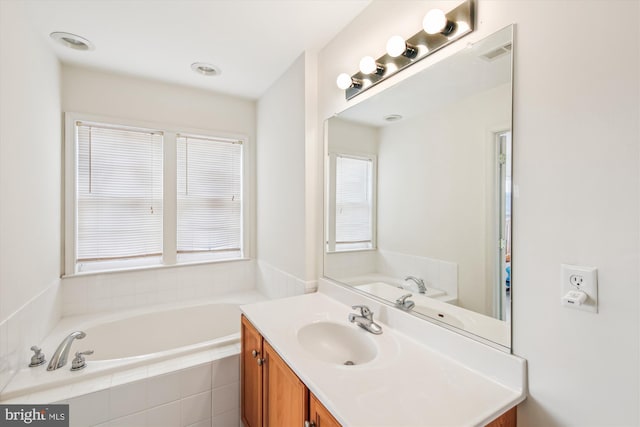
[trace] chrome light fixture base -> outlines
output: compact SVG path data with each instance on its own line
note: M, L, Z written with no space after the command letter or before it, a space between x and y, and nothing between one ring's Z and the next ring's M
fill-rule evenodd
M374 61L384 66L384 73L378 73L365 74L359 71L351 76L354 82L363 82L359 85L353 85L345 89L345 98L348 100L363 92L396 73L428 56L474 31L475 19L474 0L467 0L446 14L447 23L442 32L435 34L428 34L422 29L406 40L406 52L394 58L386 53Z

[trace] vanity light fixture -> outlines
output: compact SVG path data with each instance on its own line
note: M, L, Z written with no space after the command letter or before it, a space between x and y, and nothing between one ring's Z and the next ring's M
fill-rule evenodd
M444 12L440 9L431 9L425 16L423 20L423 28L426 33L431 35L439 33L445 35L450 35L455 29L457 25L453 22L448 20Z
M71 33L63 32L52 32L49 36L54 40L59 43L66 47L76 50L86 51L95 49L94 45L90 41L85 38Z
M402 55L408 58L412 59L416 57L418 52L417 48L406 43L405 39L400 36L396 35L391 37L387 42L386 47L386 51L388 55L394 58L398 57Z
M340 89L345 90L350 88L354 88L358 89L362 87L362 80L355 79L346 73L342 73L337 77L336 84Z
M376 59L367 55L360 60L359 71L351 76L345 73L341 74L336 81L338 87L346 92L344 97L348 100L367 89L374 86L378 83L470 33L474 30L475 12L474 0L466 0L447 13L439 9L432 9L424 16L422 29L412 36L406 39L399 35L395 35L388 40L385 54Z
M216 76L221 74L220 68L208 63L200 62L196 62L191 64L191 69L195 72L202 75L207 76Z
M360 71L364 74L370 74L374 73L380 75L384 74L385 70L385 66L376 62L374 58L370 56L366 56L361 59L359 66Z

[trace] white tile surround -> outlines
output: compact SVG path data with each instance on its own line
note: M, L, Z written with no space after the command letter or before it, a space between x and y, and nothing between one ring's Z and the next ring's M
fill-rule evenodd
M326 276L338 279L375 274L397 278L401 280L409 274L424 279L427 286L443 290L450 296L457 297L458 293L458 265L453 262L424 257L410 255L379 249L366 251L340 252L332 253L328 255L330 261L327 265Z
M60 289L60 280L55 280L13 314L0 323L0 391L4 388L17 370L22 368L28 364L32 353L29 347L39 344L58 322L61 317L62 299Z
M220 295L227 293L255 289L255 260L241 260L239 261L175 266L96 274L86 274L62 278L62 316L92 313L133 308L151 305L192 300Z
M98 426L103 427L188 427L196 426L219 427L235 427L240 425L240 384L239 343L222 350L216 350L215 360L202 362L208 355L202 354L159 363L145 367L111 375L102 380L107 383L101 388L100 380L87 381L84 386L76 384L68 387L86 387L87 393L75 397L54 402L70 404L70 427ZM36 394L30 396L30 400L39 402L46 401L46 396L40 397ZM51 396L61 391L51 391Z

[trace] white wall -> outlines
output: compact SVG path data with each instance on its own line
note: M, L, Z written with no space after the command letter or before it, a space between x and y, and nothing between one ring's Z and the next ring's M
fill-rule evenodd
M298 294L314 286L315 270L315 227L308 217L315 208L314 199L317 183L314 178L316 164L315 149L315 113L310 116L310 110L315 111L315 107L309 106L310 91L314 91L315 77L309 74L309 61L313 61L313 54L305 53L299 57L283 75L274 83L258 101L257 110L257 201L258 287L269 296L276 297ZM311 138L307 134L310 130Z
M249 148L250 191L247 198L250 204L249 246L246 256L255 257L255 205L254 201L255 177L253 173L255 163L256 107L255 101L187 87L69 65L63 65L62 70L62 111L74 112L127 120L163 124L177 129L215 131L225 134L247 135ZM253 288L255 284L255 264L251 261L239 261L185 266L181 265L143 271L113 272L63 278L63 311L65 315L126 308L150 304L205 297Z
M529 397L518 409L519 426L631 426L639 424L640 335L639 326L640 185L639 120L639 3L631 1L477 1L477 30L463 40L438 52L376 88L357 97L353 104L416 72L511 23L515 23L514 180L520 191L514 202L513 255L513 352L529 361ZM388 2L374 2L319 53L319 119L324 120L347 106L343 93L335 88L335 76L344 71L355 72L360 57L382 51L388 37L396 33L409 37L420 27L420 18L435 2L424 1ZM568 310L560 306L560 263L571 263L599 267L599 314ZM616 14L616 36L602 37L602 18Z
M60 226L61 220L61 133L59 63L44 41L28 26L22 6L17 2L1 1L0 6L0 389L5 385L12 371L28 362L29 347L39 342L59 316L59 306L56 296L60 272L61 254Z
M379 129L375 127L349 121L336 117L328 121L327 130L330 136L328 148L328 152L336 152L352 154L368 154L377 155L379 142Z

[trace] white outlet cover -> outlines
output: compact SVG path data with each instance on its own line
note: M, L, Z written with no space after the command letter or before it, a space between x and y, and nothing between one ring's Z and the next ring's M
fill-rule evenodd
M575 265L561 264L561 297L562 305L569 308L597 313L598 311L598 296L597 273L597 269L593 267L577 266ZM580 305L569 304L564 297L571 291L583 291L588 297L586 301ZM575 283L582 283L577 286ZM579 276L577 279L575 276Z

